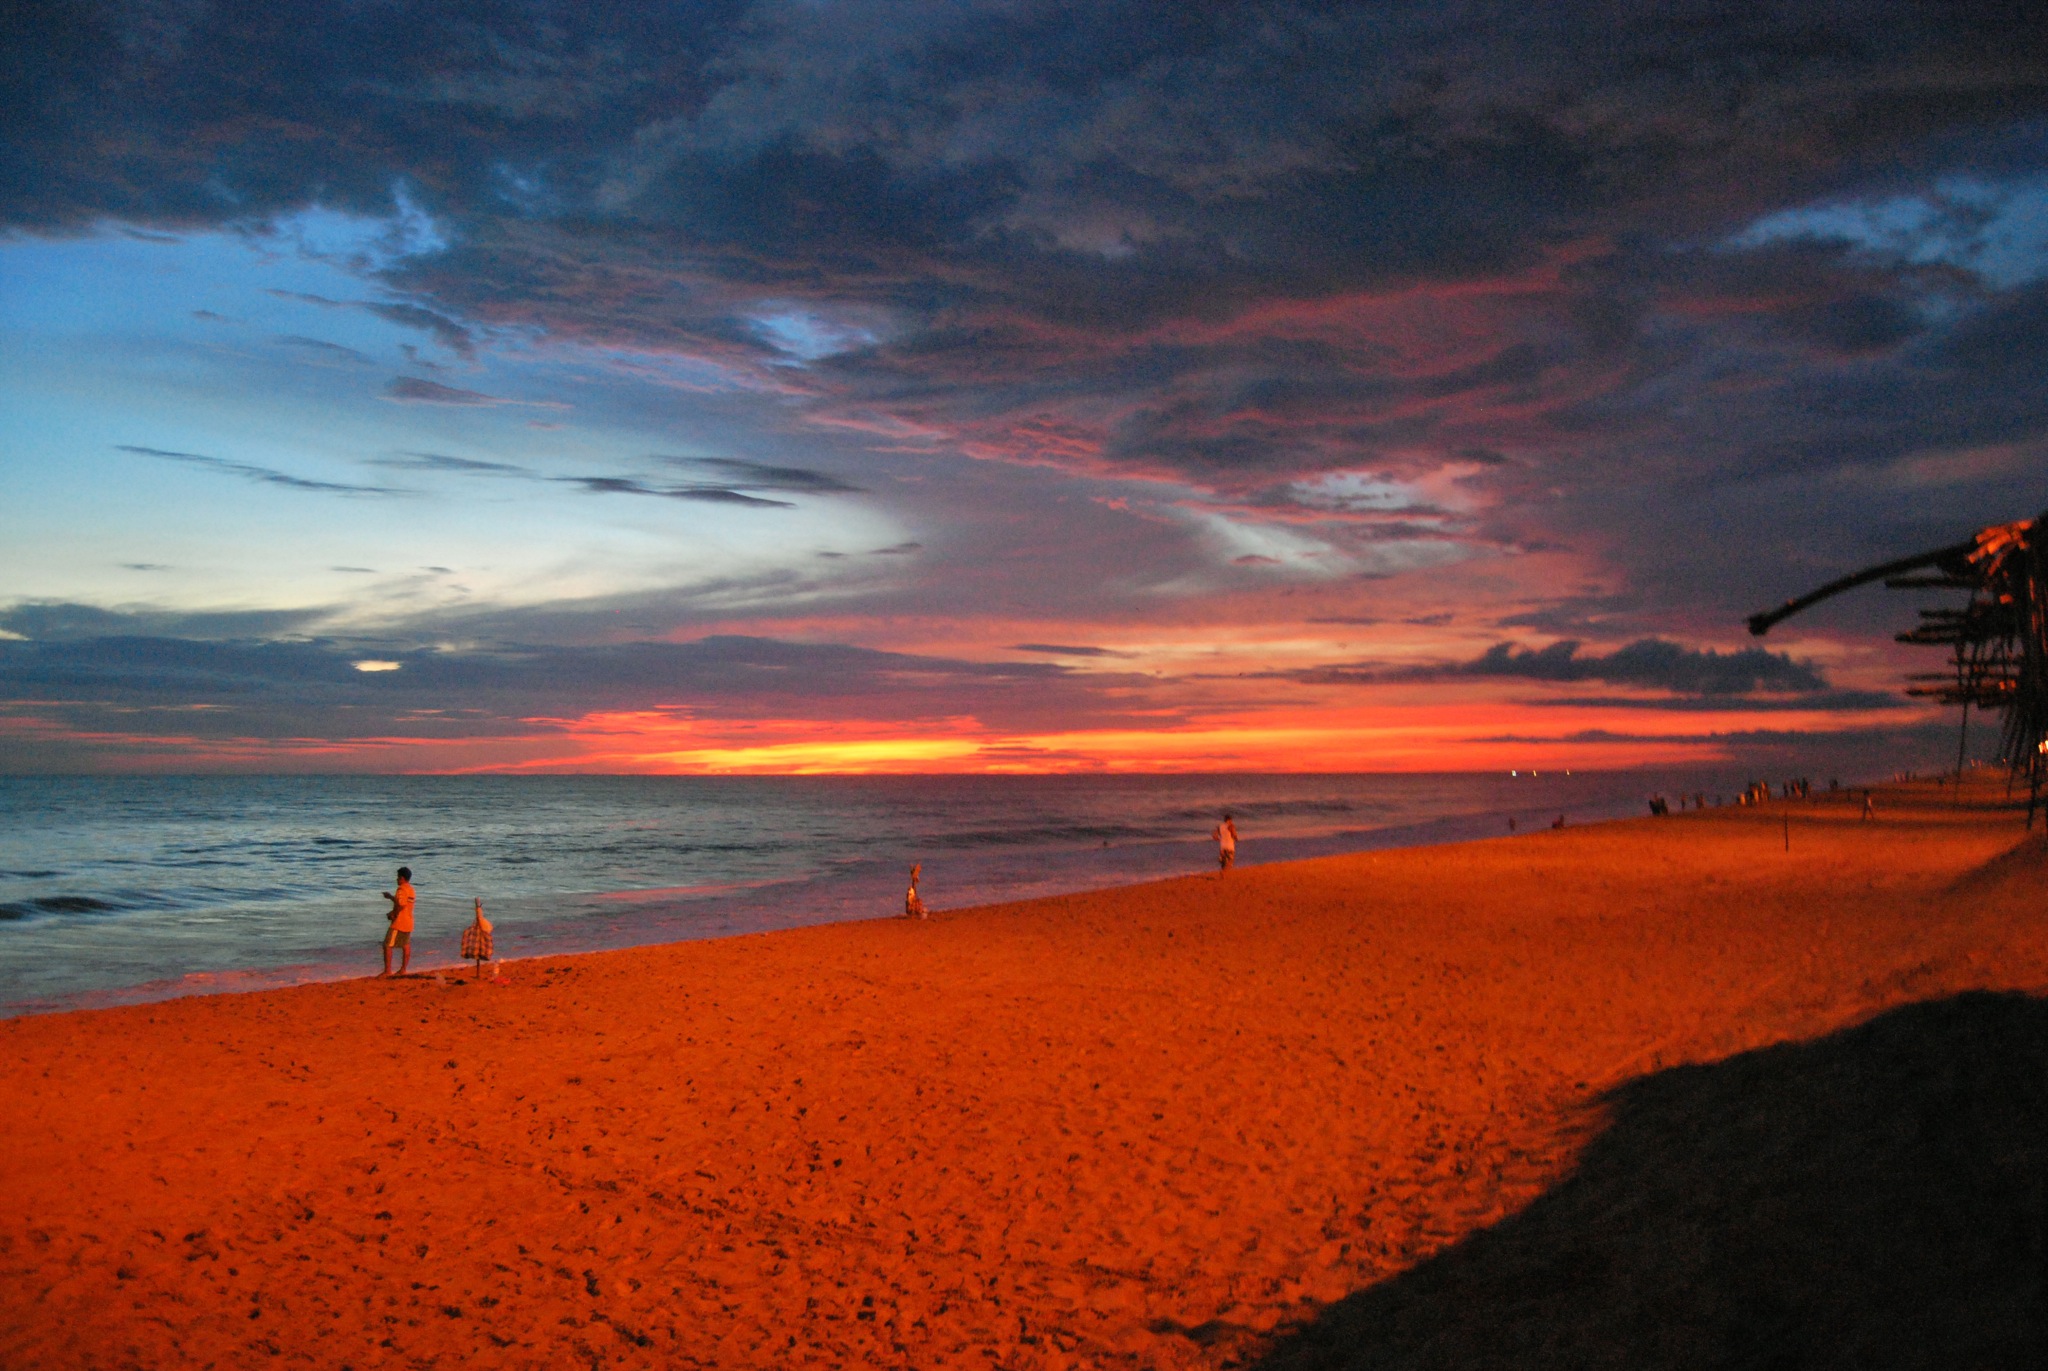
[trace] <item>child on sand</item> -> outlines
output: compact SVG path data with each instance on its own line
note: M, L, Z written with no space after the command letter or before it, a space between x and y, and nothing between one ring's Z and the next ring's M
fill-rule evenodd
M476 899L474 921L463 932L460 945L461 957L475 961L475 978L480 979L482 964L493 957L493 946L492 925L484 916L481 900Z
M387 918L389 925L382 947L384 960L384 977L392 975L391 959L393 949L397 948L401 954L399 974L404 974L409 966L409 944L414 925L415 890L410 883L411 873L408 867L397 869L395 891L384 893L391 906Z
M1228 871L1233 866L1237 841L1237 834L1232 815L1226 812L1221 822L1211 834L1219 846L1219 872Z
M923 919L928 918L928 912L919 892L919 882L921 871L921 863L912 866L906 895L904 917Z

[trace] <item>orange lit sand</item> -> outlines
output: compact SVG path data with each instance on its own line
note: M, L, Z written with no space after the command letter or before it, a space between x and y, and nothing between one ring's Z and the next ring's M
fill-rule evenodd
M2033 853L1993 862L2023 837L1986 779L1963 808L1928 786L1881 794L1875 823L1846 801L1730 809L1456 846L1296 863L1005 907L511 965L511 986L373 980L17 1020L0 1025L0 1363L8 1366L499 1365L1197 1366L1255 1353L1265 1336L1521 1207L1567 1170L1608 1086L1661 1067L1820 1034L1892 1006L1976 987L2048 988L2048 940Z

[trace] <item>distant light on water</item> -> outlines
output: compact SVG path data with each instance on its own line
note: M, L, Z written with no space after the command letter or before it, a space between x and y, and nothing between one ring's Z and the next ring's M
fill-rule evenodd
M375 659L354 660L351 664L357 671L370 673L396 671L401 669L402 664L394 661Z

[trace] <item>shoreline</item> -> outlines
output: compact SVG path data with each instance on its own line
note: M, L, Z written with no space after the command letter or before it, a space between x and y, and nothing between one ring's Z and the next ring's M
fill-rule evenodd
M2037 903L2045 850L1982 785L1880 785L1876 821L1861 822L1845 797L1624 820L1447 846L1392 848L964 910L520 961L510 983L367 979L7 1019L0 1091L14 1134L0 1177L0 1361L44 1365L245 1363L278 1354L338 1363L717 1365L1214 1366L1283 1352L1349 1302L1400 1285L1479 1232L1509 1230L1567 1184L1626 1087L1977 991L2048 991L2048 934Z
M863 873L818 873L708 886L588 891L506 901L518 908L549 902L581 908L581 914L540 921L497 913L500 946L519 948L507 961L713 940L754 933L892 917L901 895L898 868L919 857L914 850L901 861ZM195 995L238 994L360 979L356 965L376 960L374 937L369 952L346 945L312 949L296 960L264 965L198 967L175 975L0 1001L0 1019L163 1002ZM941 900L951 910L1113 889L1202 872L1213 862L1213 845L1205 838L1177 838L1025 854L1050 865L1028 878L971 880L965 899ZM1481 810L1311 835L1249 836L1239 851L1245 867L1376 851L1489 840L1510 815L1504 811ZM1002 856L984 852L923 855L933 890L947 877L946 863L987 864ZM427 947L454 949L467 916L466 907L458 920L415 940L415 965ZM450 971L465 963L437 951L424 959L423 972ZM1608 801L1579 823L1605 823L1629 817Z

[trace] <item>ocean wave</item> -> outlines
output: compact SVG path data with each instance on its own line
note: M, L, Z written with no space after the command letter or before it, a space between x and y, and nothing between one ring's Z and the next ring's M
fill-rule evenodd
M1219 804L1213 807L1185 808L1174 811L1172 818L1191 821L1212 821L1221 812L1226 810L1236 817L1271 818L1317 815L1341 815L1358 813L1361 807L1353 801L1345 799L1291 799L1272 801L1243 801Z
M26 896L0 902L0 922L15 923L68 916L96 916L171 911L263 900L281 901L304 897L304 892L281 888L184 887L150 890L128 888L102 891L95 894L60 893Z
M13 922L41 916L119 912L123 905L89 896L67 895L54 895L0 903L0 920Z
M1014 847L1053 844L1094 844L1106 841L1148 841L1166 838L1198 836L1179 826L1148 825L1142 826L1125 823L1074 823L1062 824L1019 825L1013 828L981 828L938 833L924 836L921 846L941 850L971 850L995 847Z

